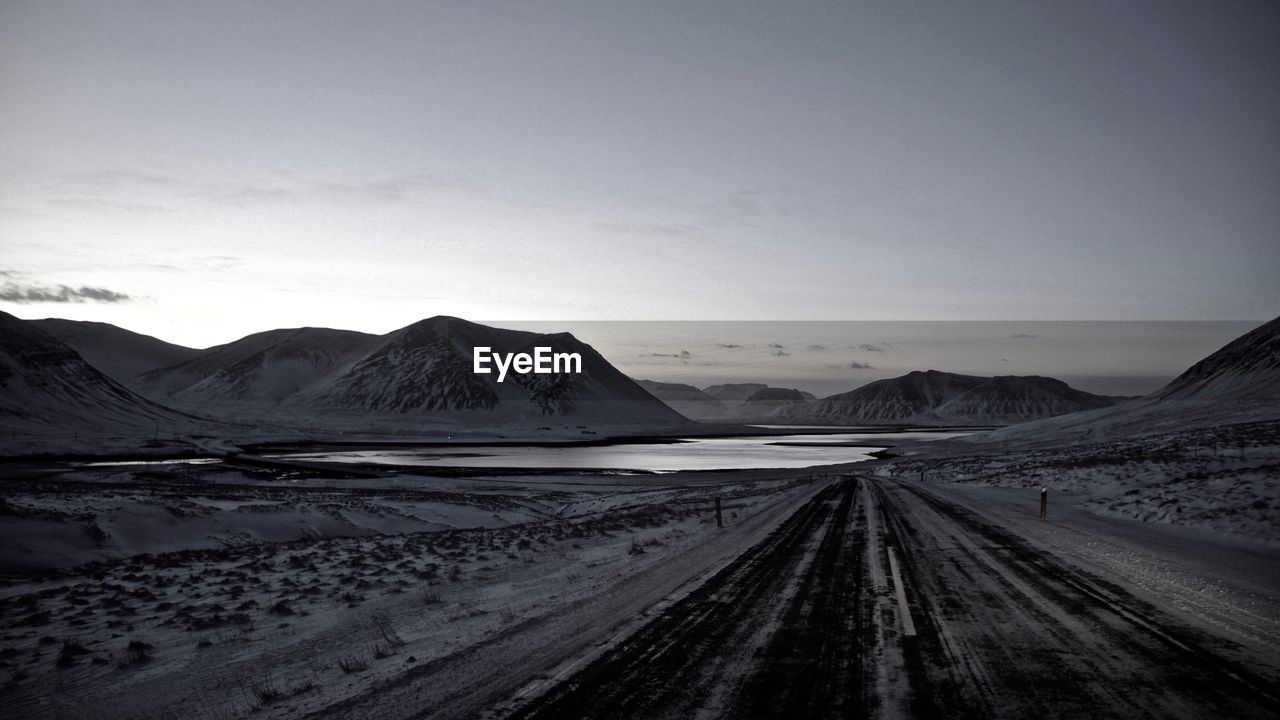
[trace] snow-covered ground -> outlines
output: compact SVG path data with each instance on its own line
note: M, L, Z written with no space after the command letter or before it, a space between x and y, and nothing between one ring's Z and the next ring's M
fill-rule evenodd
M1097 514L1222 533L1280 546L1280 422L1266 421L1187 430L1055 448L974 452L961 441L905 451L911 453L879 468L883 474L931 481L1029 488L1048 487L1056 500L1057 493L1068 493L1069 501Z
M518 636L524 664L572 656L616 633L621 618L634 618L760 537L817 487L797 471L673 476L559 476L453 479L406 476L379 480L289 477L277 471L237 472L221 465L159 465L82 468L63 473L39 465L8 468L2 507L7 572L0 587L0 697L21 717L296 717L359 696L434 662L461 662L486 643ZM716 530L712 497L721 498L727 528ZM557 652L542 655L530 649L554 646Z

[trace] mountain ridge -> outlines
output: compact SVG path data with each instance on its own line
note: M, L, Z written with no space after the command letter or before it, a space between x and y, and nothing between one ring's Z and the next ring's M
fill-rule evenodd
M780 408L777 417L815 421L854 423L971 423L982 424L1011 422L1109 406L1117 402L1117 398L1095 395L1076 389L1057 379L1040 376L975 376L931 370L910 372L902 376L872 382L850 391L826 397L814 402Z
M73 349L96 369L116 381L127 386L134 377L145 372L183 362L199 355L203 350L182 346L104 322L70 320L59 318L46 318L26 321Z
M113 445L122 435L136 439L153 436L163 429L166 433L178 426L187 427L202 420L156 403L139 395L92 366L73 349L36 325L0 311L0 389L4 398L0 405L0 426L7 432L8 448L22 447L43 450L67 441L111 440Z

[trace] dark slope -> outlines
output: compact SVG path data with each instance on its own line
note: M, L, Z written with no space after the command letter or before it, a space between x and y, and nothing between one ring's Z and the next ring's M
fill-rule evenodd
M138 375L155 369L182 363L195 357L204 351L166 342L151 336L133 332L107 323L48 318L29 322L73 349L88 363L112 379L129 387Z
M350 331L309 328L273 330L252 334L233 342L207 349L185 362L144 373L135 380L136 390L156 400L172 399L189 404L218 403L230 400L256 401L277 400L284 396L277 390L278 381L274 368L277 360L287 362L291 367L281 368L280 376L292 371L301 373L300 377L286 379L286 384L303 385L337 369L336 364L345 350L360 346L361 342L374 340L376 336ZM327 368L325 362L335 363Z
M925 423L929 422L980 423L1016 422L1109 406L1115 399L1079 391L1056 379L1034 376L979 377L930 370L912 372L904 376L873 382L849 392L831 396L810 404L785 408L779 412L783 417L815 421L849 423Z
M1280 317L1240 337L1198 362L1163 388L1147 396L1113 407L1026 423L970 438L968 442L985 443L1059 445L1239 424L1280 420Z
M1156 401L1173 401L1197 399L1214 402L1239 395L1259 397L1274 397L1280 389L1280 318L1276 318L1235 340L1194 365L1163 388L1149 396Z
M442 316L427 319L380 337L370 351L344 371L291 398L288 404L295 408L330 409L344 412L465 414L474 420L488 418L498 422L516 422L546 416L573 417L597 423L669 425L688 422L611 365L592 348L568 333L542 334L489 327L456 318ZM532 353L535 347L550 347L553 352L581 354L582 373L507 375L505 382L498 382L496 373L474 374L472 353L475 347L489 347L493 353Z
M0 422L9 440L31 439L82 438L86 439L116 434L150 434L158 430L168 431L193 419L141 397L94 368L72 349L36 326L0 311Z

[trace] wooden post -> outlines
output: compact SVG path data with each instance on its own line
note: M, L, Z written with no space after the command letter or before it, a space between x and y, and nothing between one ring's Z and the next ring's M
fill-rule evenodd
M1040 514L1039 518L1042 520L1047 520L1047 488L1042 487L1040 493Z
M719 497L715 497L715 512L716 518L717 528L723 528L721 502Z

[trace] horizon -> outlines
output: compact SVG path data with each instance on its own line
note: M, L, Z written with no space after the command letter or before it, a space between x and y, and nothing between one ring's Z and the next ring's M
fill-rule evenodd
M1157 390L1200 359L1267 321L963 321L482 321L435 314L413 322L447 316L481 325L546 334L568 332L594 348L611 364L635 380L680 383L702 388L721 383L764 383L772 387L792 387L824 397L852 390L872 382L927 370L975 376L1045 376L1097 395L1138 396ZM269 328L200 348L174 343L185 348L205 351L265 332L311 328L360 332L376 338L405 326L374 334L349 328L302 326L298 328ZM166 342L166 338L108 323L115 327Z

